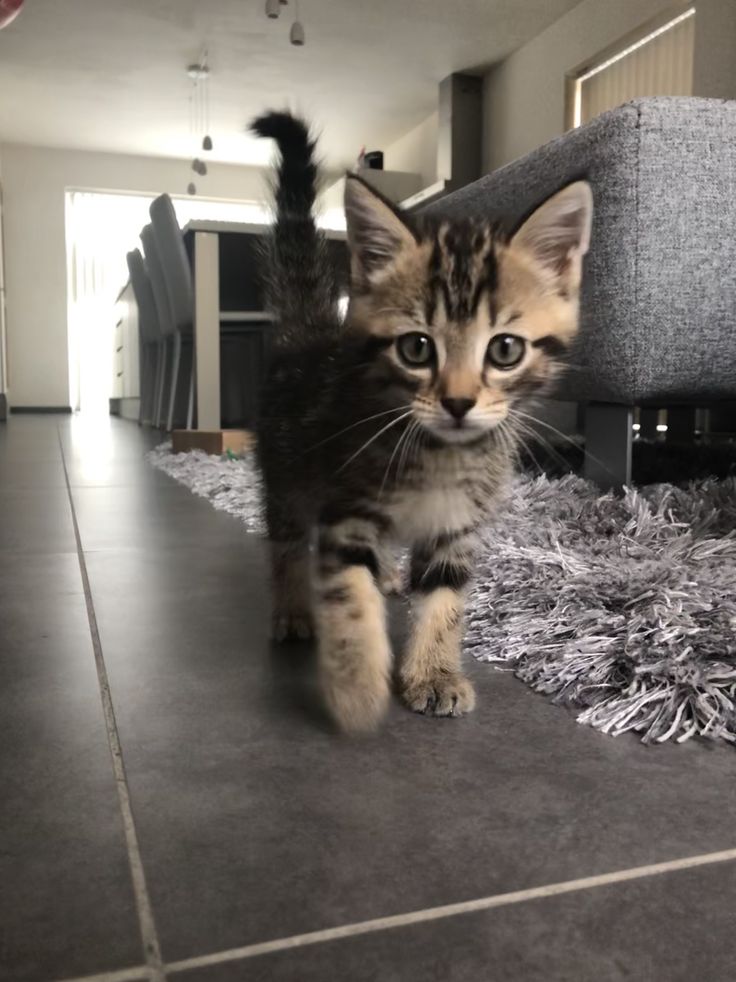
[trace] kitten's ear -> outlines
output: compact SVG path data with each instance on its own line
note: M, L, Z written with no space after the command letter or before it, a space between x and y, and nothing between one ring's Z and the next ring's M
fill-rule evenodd
M363 274L368 280L378 281L403 250L416 247L415 237L407 225L392 207L364 181L355 175L347 174L345 190L345 208L348 240L352 256L354 273Z
M516 232L511 240L511 245L520 247L532 253L539 262L562 278L572 277L579 281L582 258L589 249L593 209L593 201L590 186L586 181L577 181L559 191L538 207Z

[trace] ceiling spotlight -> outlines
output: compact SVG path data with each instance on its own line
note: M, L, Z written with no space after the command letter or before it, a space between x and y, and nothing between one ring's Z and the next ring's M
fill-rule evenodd
M278 19L280 12L280 0L266 0L265 11L268 18L273 19Z
M305 43L305 35L304 28L300 21L296 20L292 25L290 32L290 41L292 45L299 46L303 46Z

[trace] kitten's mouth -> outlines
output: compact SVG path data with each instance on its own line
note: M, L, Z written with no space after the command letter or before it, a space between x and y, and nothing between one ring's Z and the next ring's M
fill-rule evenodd
M493 413L473 414L458 418L454 418L447 414L431 416L420 421L425 429L432 433L435 438L441 442L448 444L470 444L481 441L494 431L498 426L502 424L506 415L504 411Z
M435 436L446 443L471 443L480 439L489 433L493 426L482 426L466 420L453 420L449 420L433 423L427 427Z

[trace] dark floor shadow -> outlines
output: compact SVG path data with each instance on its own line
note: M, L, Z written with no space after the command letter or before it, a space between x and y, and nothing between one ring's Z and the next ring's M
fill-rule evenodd
M281 643L271 642L269 650L269 666L273 683L276 710L305 718L314 727L324 732L334 732L334 728L327 714L320 696L317 674L316 646L311 642L289 642Z

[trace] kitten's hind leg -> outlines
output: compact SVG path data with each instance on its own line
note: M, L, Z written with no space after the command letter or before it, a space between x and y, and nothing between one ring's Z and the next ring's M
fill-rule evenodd
M476 703L472 683L462 673L460 659L465 590L472 568L474 537L472 533L443 537L442 541L414 551L412 558L412 590L417 593L415 622L408 649L400 670L403 697L408 706L415 711L433 716L458 716L471 711Z
M271 553L272 617L272 638L278 642L293 640L308 640L313 636L312 569L309 528L307 523L296 519L294 506L271 493L267 498L267 521Z
M359 732L373 729L387 710L390 692L391 650L386 628L384 599L377 582L380 570L378 532L369 520L349 518L320 528L318 572L316 582L316 610L318 631L320 672L326 703L337 724L346 731Z
M298 538L271 540L272 588L272 638L278 642L293 640L310 640L314 635L311 588L311 561L308 536L304 535Z

